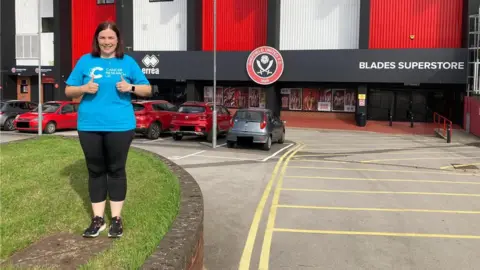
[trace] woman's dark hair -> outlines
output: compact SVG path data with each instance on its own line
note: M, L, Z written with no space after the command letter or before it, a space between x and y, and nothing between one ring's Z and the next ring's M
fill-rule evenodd
M106 21L99 24L96 29L95 32L92 43L92 48L91 55L96 57L100 57L100 52L101 52L98 41L98 37L100 32L104 30L109 29L113 30L116 34L118 42L116 48L115 52L115 56L118 58L123 58L124 54L123 43L120 32L117 27L115 23L115 22L110 21Z

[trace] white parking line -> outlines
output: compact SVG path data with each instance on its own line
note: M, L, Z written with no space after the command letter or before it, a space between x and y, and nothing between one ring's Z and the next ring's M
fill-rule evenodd
M203 151L199 151L188 155L182 156L176 156L169 158L171 159L178 160L189 157L194 156L200 154L204 152L206 152L206 150L201 150Z
M290 147L294 144L292 143L288 145L279 150L273 154L267 157L260 161L265 162L274 157L281 152Z
M260 161L259 159L247 158L241 158L229 157L223 156L207 155L196 155L196 157L205 157L209 158L224 159L240 160L247 161Z

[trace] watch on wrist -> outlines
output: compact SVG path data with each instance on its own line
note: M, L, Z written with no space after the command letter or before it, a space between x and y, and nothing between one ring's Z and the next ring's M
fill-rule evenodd
M132 85L130 92L133 92L131 93L135 92L135 87L136 86Z

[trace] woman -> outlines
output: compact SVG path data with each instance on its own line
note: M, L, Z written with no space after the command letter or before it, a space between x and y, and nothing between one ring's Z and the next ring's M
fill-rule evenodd
M83 233L83 237L97 237L106 227L104 215L107 193L109 197L112 216L108 237L121 237L123 233L121 211L126 195L126 175L125 168L128 152L135 133L136 122L133 107L131 103L131 94L144 97L151 96L151 86L139 66L131 56L124 55L120 33L116 26L113 22L105 22L98 25L94 36L91 53L86 54L81 57L66 82L67 86L65 92L68 97L74 98L81 97L78 113L77 127L81 146L83 150L89 174L89 194L92 205L93 215L91 224Z

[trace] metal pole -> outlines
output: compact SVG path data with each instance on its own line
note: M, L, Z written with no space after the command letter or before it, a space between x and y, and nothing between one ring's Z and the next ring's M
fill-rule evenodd
M41 17L41 2L42 1L38 0L38 96L39 100L38 111L38 135L42 135L42 126L43 128L42 119L42 81L41 60L41 22L42 24Z
M217 31L216 27L217 29L216 23L217 25L216 11L217 13L216 6L216 0L213 0L213 38L214 36L213 45L213 104L213 125L212 130L213 134L212 139L212 147L216 149L217 137L217 120L216 99L216 92L217 88L216 77L216 51Z

